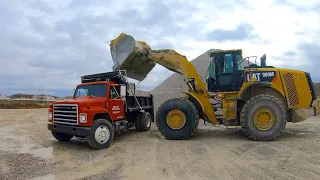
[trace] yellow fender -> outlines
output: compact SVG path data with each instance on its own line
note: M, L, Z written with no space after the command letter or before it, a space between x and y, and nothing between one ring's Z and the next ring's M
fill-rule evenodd
M213 109L210 102L210 97L208 97L208 94L205 95L201 93L197 93L186 91L182 92L186 94L190 97L190 96L196 101L195 103L192 99L191 101L196 105L194 106L200 106L201 109L203 113L210 122L214 125L216 125L217 121L216 122L216 117L214 113Z

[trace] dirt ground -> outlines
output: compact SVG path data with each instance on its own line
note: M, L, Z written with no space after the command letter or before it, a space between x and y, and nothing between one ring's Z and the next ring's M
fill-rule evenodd
M83 139L74 139L66 143L61 143L55 140L47 129L46 123L47 113L46 108L37 110L0 110L0 180L15 179L108 179L188 179L280 179L320 179L320 118L313 118L297 124L288 123L283 135L277 141L267 142L254 142L247 139L241 129L228 129L222 126L201 125L196 137L186 141L172 141L162 139L154 124L149 132L137 132L133 130L118 135L110 148L102 150L92 150Z

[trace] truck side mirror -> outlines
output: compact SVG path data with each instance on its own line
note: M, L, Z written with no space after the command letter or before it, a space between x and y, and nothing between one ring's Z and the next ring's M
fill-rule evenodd
M126 95L126 85L121 85L120 91L120 95L121 97L125 97Z

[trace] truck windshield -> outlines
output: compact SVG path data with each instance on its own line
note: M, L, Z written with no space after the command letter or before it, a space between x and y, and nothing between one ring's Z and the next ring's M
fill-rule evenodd
M94 84L96 85L92 85L78 86L74 94L74 98L76 98L86 96L100 97L104 97L106 96L107 86L106 84Z

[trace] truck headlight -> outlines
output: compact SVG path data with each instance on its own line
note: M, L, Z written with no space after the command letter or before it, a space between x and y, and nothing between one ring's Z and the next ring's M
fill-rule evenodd
M82 123L86 123L87 121L87 115L85 113L81 113L83 114L80 114L80 122Z
M52 120L53 114L52 116L52 112L49 112L48 115L48 119L51 120Z

